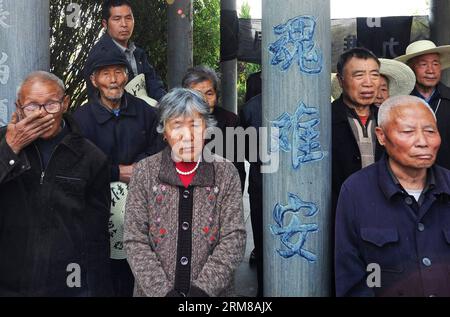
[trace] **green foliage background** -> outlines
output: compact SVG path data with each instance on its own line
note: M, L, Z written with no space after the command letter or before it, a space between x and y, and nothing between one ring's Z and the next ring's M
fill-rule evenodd
M238 88L237 86L238 92L238 108L240 108L245 102L246 85L246 81L249 75L253 73L257 72L261 70L261 65L257 64L242 62L238 62ZM239 18L244 18L251 19L250 8L248 2L244 2L241 7L241 10L239 14Z

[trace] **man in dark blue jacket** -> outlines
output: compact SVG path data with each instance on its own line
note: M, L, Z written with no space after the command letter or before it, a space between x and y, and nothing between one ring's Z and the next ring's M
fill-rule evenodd
M127 60L127 65L130 81L136 76L143 73L145 76L147 95L157 101L166 94L164 86L158 74L150 63L147 55L144 49L136 46L130 39L133 33L134 27L134 18L131 3L126 0L105 0L103 4L102 13L102 25L107 31L94 46L89 54L84 71L84 75L86 82L88 91L88 95L90 102L95 96L95 90L91 82L89 72L92 66L93 59L97 58L99 53L112 50L121 55Z
M129 182L135 163L142 159L158 152L164 146L161 138L156 131L157 119L156 111L143 101L126 92L124 88L128 80L127 62L123 55L114 50L95 53L92 57L90 81L97 91L92 101L76 110L74 117L79 125L83 135L100 148L108 157L111 174L111 182L121 182L126 184L120 184L122 192ZM123 249L121 234L123 229L123 214L113 208L110 225L112 266L113 284L116 296L132 296L134 279L128 264Z
M336 218L336 243L335 252L336 290L337 296L450 296L449 270L450 265L450 171L434 164L441 141L434 113L425 101L415 96L397 96L389 99L382 104L378 116L379 127L375 128L379 143L385 146L387 154L378 162L352 175L343 184L338 202Z

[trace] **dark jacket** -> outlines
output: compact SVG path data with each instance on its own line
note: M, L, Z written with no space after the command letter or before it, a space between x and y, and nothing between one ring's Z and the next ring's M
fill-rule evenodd
M41 167L40 156L34 142L22 150L19 155L15 155L5 141L6 128L0 129L0 248L1 252L0 269L0 296L111 296L109 261L109 239L108 226L110 203L109 172L106 158L97 147L80 135L73 121L66 115L66 122L71 130L56 147L44 172ZM69 288L66 283L74 269L68 266L73 263L78 265L81 270L81 288Z
M246 174L245 171L245 165L243 159L240 163L237 159L237 140L235 137L235 147L234 151L235 157L229 157L225 154L227 153L226 146L226 128L229 127L235 128L239 126L239 118L236 114L221 107L216 106L212 114L214 118L217 122L217 127L222 131L223 139L223 153L215 153L220 156L224 157L233 162L238 171L241 182L241 187L242 191L244 190ZM214 141L214 137L210 139Z
M384 158L376 163L354 174L343 184L338 204L336 218L336 242L335 251L336 291L338 296L450 296L450 171L436 165L429 170L429 190L425 191L423 203L419 206L413 197L408 195L394 180L387 167L387 160ZM366 281L368 275L367 266L371 263L379 264L381 271L381 288L368 288Z
M436 86L437 92L432 98L429 103L431 107L435 112L437 120L438 128L441 138L441 145L437 157L436 164L437 164L450 170L450 88L441 83ZM415 89L411 94L417 96L421 97Z
M98 97L92 102L78 108L73 115L79 126L82 134L102 150L104 154L108 157L111 169L111 181L119 181L119 164L130 165L146 157L156 153L163 148L161 137L156 131L157 121L156 110L140 99L135 97L128 93L125 93L122 99L122 103L119 116L115 116L114 114L101 104Z
M250 140L246 140L246 158L250 163L249 174L249 180L248 191L250 195L250 200L262 200L262 175L260 171L261 165L259 154L259 138L258 138L256 147L257 151L257 162L250 162L250 158L253 159L254 153L249 153L250 149ZM262 125L262 95L258 94L245 103L241 110L240 116L241 126L245 129L252 127L259 129ZM259 136L258 129L256 134ZM262 202L258 205L262 206Z
M246 82L246 87L245 102L247 102L254 97L262 93L262 86L261 71L258 71L258 72L250 74Z
M360 151L347 117L348 106L344 104L342 96L331 104L332 119L332 210L334 214L340 189L343 183L349 176L362 168L361 157ZM376 141L375 161L379 160L384 152L384 148ZM371 106L371 111L374 115L375 120L377 120L378 110L377 106Z
M256 147L257 153L249 153L256 140L246 140L246 158L250 163L248 182L248 190L250 206L250 212L253 237L255 248L255 259L257 270L257 280L258 282L257 297L262 296L264 287L263 284L263 234L263 191L261 167L261 163L259 153L259 129L262 125L262 95L258 94L245 103L241 109L240 118L241 126L245 129L252 127L257 128L257 134ZM255 155L258 160L254 161Z
M133 74L132 66L128 64L129 75L128 76L130 81L136 76L142 73L145 75L146 84L146 88L148 96L158 101L166 94L165 88L161 79L149 61L149 59L144 49L136 46L136 50L134 52L137 66L138 74ZM109 34L105 33L90 51L83 71L87 86L89 100L92 101L95 96L95 89L91 83L90 76L92 73L91 65L94 59L98 58L97 55L104 49L117 51L115 53L122 54L125 58L125 55L113 41Z

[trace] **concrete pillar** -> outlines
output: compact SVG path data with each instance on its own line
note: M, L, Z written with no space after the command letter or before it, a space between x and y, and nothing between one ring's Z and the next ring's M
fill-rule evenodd
M331 256L332 248L330 234L332 224L330 220L331 192L331 122L330 99L330 69L331 51L330 0L262 0L262 35L263 127L279 127L279 147L271 145L272 151L280 154L278 172L263 174L264 270L264 296L330 296L331 274Z
M226 109L232 112L237 113L237 58L232 60L224 61L221 64L221 100L222 98L221 106ZM221 10L237 11L236 0L221 0Z
M431 12L430 21L431 40L438 46L443 45L450 45L450 23L448 18L450 11L450 1L446 0L432 0L430 4L431 5L430 12ZM450 70L446 69L442 74L442 82L448 86L450 86Z
M18 86L27 74L33 71L40 70L49 71L50 67L49 12L49 0L30 1L28 0L0 0L0 126L6 125L15 109L16 91Z
M193 66L193 7L192 0L175 0L173 3L168 5L168 83L169 89L181 86L181 81L187 69Z

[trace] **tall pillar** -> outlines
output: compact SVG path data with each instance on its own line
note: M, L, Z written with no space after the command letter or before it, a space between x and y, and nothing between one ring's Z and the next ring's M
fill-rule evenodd
M222 101L221 106L227 110L232 112L237 113L237 59L231 59L233 60L221 61L221 97ZM237 11L236 0L221 0L221 11L227 10L230 11Z
M0 0L0 126L6 125L15 110L16 91L18 86L27 74L33 71L40 70L50 71L50 43L49 0L30 1L28 0Z
M193 7L192 0L177 0L173 1L169 1L168 10L168 85L170 89L181 85L181 81L188 68L192 67L193 63Z
M278 128L278 134L270 134L279 141L278 146L271 145L271 151L279 153L279 167L277 172L263 174L264 270L264 296L330 296L332 247L330 236L332 226L331 219L331 124L330 91L331 34L330 19L330 0L263 0L262 31L262 73L263 125L267 127Z
M431 13L430 23L431 35L431 39L437 46L442 45L450 45L450 23L448 18L450 11L450 1L446 0L432 0L430 5L431 5L430 11ZM449 86L450 86L450 70L445 70L442 74L442 82Z

